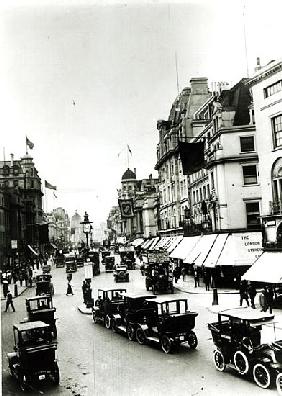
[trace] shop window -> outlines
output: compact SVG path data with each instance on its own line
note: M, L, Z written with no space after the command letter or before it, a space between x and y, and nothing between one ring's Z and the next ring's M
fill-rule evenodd
M243 173L244 185L250 185L257 184L258 180L257 173L257 166L255 165L250 165L246 166L243 166Z
M240 137L240 142L241 152L250 152L254 151L254 136L247 136L245 137Z
M277 147L281 146L282 144L282 115L279 115L272 118L272 125L274 140L274 146Z
M259 202L248 202L250 203L246 203L246 207L247 225L247 229L256 229L260 228L260 222L259 218L260 214Z

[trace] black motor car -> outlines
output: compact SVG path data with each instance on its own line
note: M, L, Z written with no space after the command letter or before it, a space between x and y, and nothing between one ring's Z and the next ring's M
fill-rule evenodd
M65 256L66 273L73 273L77 271L77 269L76 256L74 254L70 253Z
M105 259L106 257L111 255L111 252L107 250L103 250L101 253L102 259L102 264L105 264Z
M61 254L57 255L54 259L54 263L55 261L56 268L64 268L65 266L65 258L64 254Z
M172 293L174 292L173 279L173 274L169 263L165 262L163 263L148 263L146 267L146 275L145 282L146 290L148 291L151 289L154 294L158 292L165 292L169 291Z
M112 272L114 270L115 262L115 257L110 255L111 256L106 256L105 259L105 271L108 272Z
M76 263L78 268L83 267L84 265L84 257L82 255L78 255L80 256L77 256Z
M239 307L218 312L218 321L207 325L212 335L213 341L216 347L213 354L213 358L216 369L220 371L224 371L227 365L235 368L240 375L248 375L253 378L257 385L265 389L271 386L272 380L276 380L277 391L282 395L282 343L281 330L277 329L274 320L274 315L268 313Z
M126 265L128 269L132 270L135 269L136 261L134 253L134 251L120 251L120 255L121 263L122 265Z
M130 294L127 293L124 297L124 304L118 307L118 312L113 315L112 323L112 327L114 331L126 333L128 337L131 341L135 340L135 336L136 332L137 324L144 321L144 317L153 309L148 308L148 300L156 298L156 296L143 294L138 294L134 293Z
M36 296L41 295L49 294L50 295L54 295L54 289L53 284L51 280L52 279L52 275L50 274L39 274L41 275L37 275L35 279L36 285Z
M119 307L124 304L124 296L126 292L126 289L109 289L105 290L101 289L98 289L98 297L96 301L92 311L93 319L94 323L101 322L105 325L106 328L111 328L112 324L113 315L119 311Z
M100 274L100 261L99 252L97 251L89 251L87 254L87 258L89 258L92 263L93 269L93 276L96 276Z
M115 270L113 274L114 278L116 283L121 282L129 282L129 273L127 271L127 267L125 266L116 266Z
M53 307L52 296L48 295L39 296L33 297L26 299L26 308L28 315L28 321L41 321L50 325L51 332L54 338L57 338L56 318L55 317L56 308Z
M22 390L28 389L31 385L51 378L55 384L59 384L59 370L56 358L57 343L53 340L50 327L49 325L41 321L16 324L13 327L15 347L14 345L14 352L8 354L8 363L11 375L16 377Z
M193 330L195 326L195 319L199 313L193 312L188 310L188 300L182 298L171 300L169 300L160 297L152 300L147 300L147 312L144 312L143 320L138 323L135 323L136 329L136 339L140 345L151 342L161 345L162 350L166 353L170 353L178 346L183 343L188 343L191 349L196 349L198 342L196 335Z

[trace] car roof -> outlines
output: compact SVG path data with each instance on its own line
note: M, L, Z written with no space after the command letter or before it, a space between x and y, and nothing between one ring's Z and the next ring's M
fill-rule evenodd
M230 318L235 318L243 320L254 321L263 321L270 320L274 319L275 315L265 312L261 312L257 310L251 310L247 308L245 308L239 307L241 308L236 308L223 310L218 312L219 316L220 315L226 316Z
M180 301L187 301L187 299L185 298L177 298L173 297L169 298L168 296L158 296L154 301L152 301L158 304L173 302Z
M38 296L34 296L26 299L27 301L34 300L38 300L44 298L46 298L51 299L51 298L50 294L45 294Z
M25 331L34 329L39 328L45 328L50 327L49 324L47 324L41 321L36 321L32 322L27 322L16 324L13 325L13 327L19 331Z
M106 292L113 291L122 291L126 292L126 289L122 288L116 289L117 288L113 289L98 289L98 291Z
M125 297L131 298L134 299L142 298L150 300L152 299L156 299L157 296L153 295L146 294L142 293L135 293L131 292L133 293L126 293Z
M125 266L116 266L116 269L119 270L125 270L128 268Z

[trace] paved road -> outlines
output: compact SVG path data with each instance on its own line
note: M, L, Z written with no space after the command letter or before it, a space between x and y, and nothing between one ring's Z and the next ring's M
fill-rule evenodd
M53 276L55 289L54 304L57 308L58 346L58 357L61 374L61 380L59 388L47 385L29 392L29 395L45 394L49 395L98 396L122 396L127 395L142 396L177 395L194 396L199 395L236 396L240 393L245 396L254 395L276 395L276 390L265 391L259 388L252 382L242 378L233 371L222 373L216 372L211 359L213 346L207 326L208 322L215 318L206 308L209 304L210 295L182 295L189 298L190 308L199 312L195 330L199 340L199 347L194 351L182 346L179 352L171 355L165 355L158 347L141 346L137 343L131 342L124 336L112 332L98 324L94 325L90 316L84 315L77 310L77 306L82 303L82 293L81 288L84 272L83 268L73 275L74 296L66 296L66 275L64 269L53 269ZM23 394L19 389L15 380L10 377L7 368L6 353L13 350L13 344L11 328L13 323L22 319L25 315L25 298L35 294L34 288L28 290L21 296L15 299L16 313L2 313L2 359L3 395L11 396ZM144 278L140 276L140 271L130 271L130 283L124 285L129 291L136 290L144 291ZM111 273L103 273L97 277L91 282L94 292L100 287L114 287L113 277ZM228 301L229 296L220 296ZM5 308L2 301L2 312Z

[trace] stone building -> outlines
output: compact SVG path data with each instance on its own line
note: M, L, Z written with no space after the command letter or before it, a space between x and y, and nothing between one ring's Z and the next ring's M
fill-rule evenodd
M71 242L73 247L76 248L78 245L84 238L82 224L81 226L82 219L80 215L79 215L76 210L75 213L71 218L70 224L71 232Z
M66 211L61 206L52 210L52 212L48 213L46 217L48 222L49 231L49 235L50 241L56 245L60 249L70 248L71 243L71 239L70 220L68 215Z

